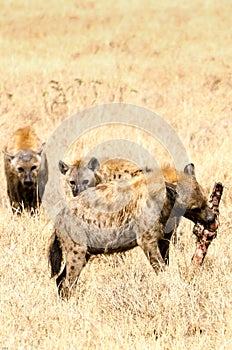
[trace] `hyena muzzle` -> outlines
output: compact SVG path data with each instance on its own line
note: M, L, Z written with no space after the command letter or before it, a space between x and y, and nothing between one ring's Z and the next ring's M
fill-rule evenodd
M145 181L142 175L137 177L126 183L122 182L101 184L94 188L87 189L69 202L69 206L63 209L57 219L49 250L49 257L52 277L56 276L56 281L59 294L62 298L69 298L74 289L81 271L91 255L121 252L137 246L141 247L156 272L164 268L169 246L166 242L170 242L170 233L166 229L167 222L177 217L183 216L195 222L200 222L206 226L212 224L215 220L215 216L207 205L207 200L195 176L194 167L191 163L179 177L179 181L177 185L166 183L164 187L157 183L156 172L150 171ZM124 205L121 209L117 207L115 197ZM105 197L110 199L108 205L103 204Z

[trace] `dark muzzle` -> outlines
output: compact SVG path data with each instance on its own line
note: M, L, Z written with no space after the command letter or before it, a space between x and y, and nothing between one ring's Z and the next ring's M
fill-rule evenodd
M213 212L210 208L207 209L206 220L208 224L210 224L214 223L216 219L217 216Z
M79 195L83 190L84 189L81 189L80 185L76 185L72 190L73 196L75 197Z
M33 185L34 183L30 175L28 174L27 174L24 179L24 185L28 187Z

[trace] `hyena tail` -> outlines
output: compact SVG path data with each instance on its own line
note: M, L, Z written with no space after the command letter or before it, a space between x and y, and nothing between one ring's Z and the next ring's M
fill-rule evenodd
M53 278L55 276L60 275L61 271L62 261L62 248L59 240L56 234L56 232L54 232L51 238L51 240L49 248L48 256L51 269L51 278Z

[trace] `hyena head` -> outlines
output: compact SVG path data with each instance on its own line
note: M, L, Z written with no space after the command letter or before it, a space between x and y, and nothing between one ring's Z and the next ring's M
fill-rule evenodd
M60 159L59 164L59 169L62 174L66 176L66 181L69 187L71 188L73 196L75 197L80 193L85 190L89 187L95 187L97 184L96 172L100 169L100 164L97 158L93 157L92 157L88 163L89 164L85 165L80 162L79 162L75 165L68 165L62 161Z
M178 217L182 215L195 223L199 222L200 223L206 226L215 222L216 216L213 212L209 207L208 203L207 198L204 193L202 188L196 180L195 169L194 165L191 163L186 166L184 170L184 176L180 179L176 188L176 192L174 210Z
M2 151L4 152L6 161L8 161L8 168L11 174L15 175L18 181L22 184L24 188L28 188L29 189L33 187L37 186L38 172L40 167L41 159L41 155L43 150L42 146L38 152L33 151L29 149L21 150L14 155L6 151Z

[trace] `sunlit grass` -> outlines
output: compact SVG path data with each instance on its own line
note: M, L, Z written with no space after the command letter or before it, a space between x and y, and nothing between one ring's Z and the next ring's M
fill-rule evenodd
M1 288L0 305L0 347L12 349L30 348L51 349L230 349L232 336L231 259L232 253L229 237L232 232L231 159L231 60L232 56L231 39L231 2L224 0L219 3L215 0L191 2L155 1L108 2L104 0L96 2L50 1L2 1L1 5L0 110L0 146L2 150L13 130L26 124L32 124L44 142L60 122L69 116L90 106L112 102L124 102L146 107L164 117L175 129L195 165L199 181L209 194L215 181L222 181L225 186L221 207L221 224L217 238L212 242L203 267L194 273L190 267L194 246L191 223L184 219L181 226L182 234L176 247L172 246L170 266L167 271L156 277L139 247L121 256L103 256L92 260L83 271L78 286L77 295L66 304L57 297L55 281L50 280L47 258L47 249L52 226L44 213L34 219L25 214L21 218L12 216L7 199L2 156L0 177L2 185L0 195L0 282ZM84 136L79 142L78 156L93 148L98 142L102 142L116 131L103 129ZM130 137L137 142L143 141L146 148L160 161L164 158L149 137L144 137L143 133L122 128L119 134L125 137Z

